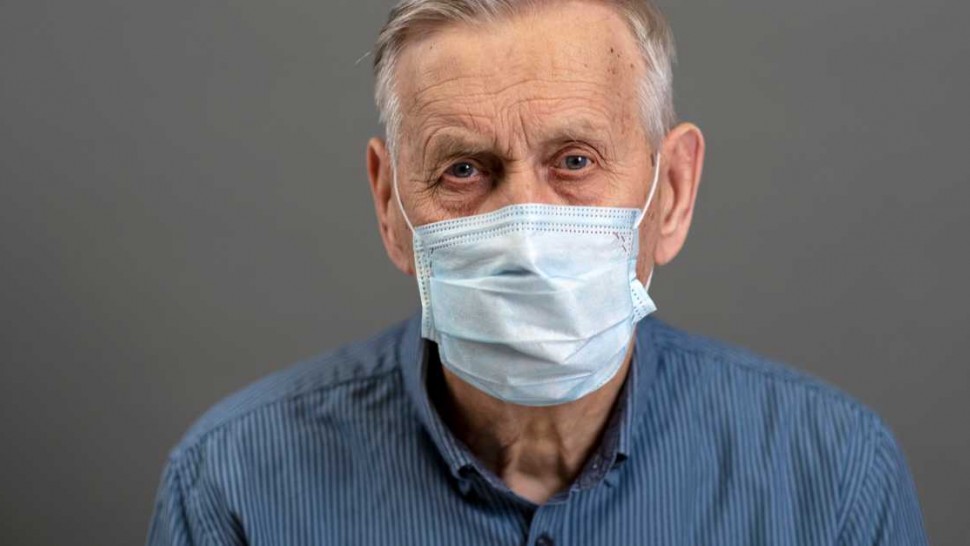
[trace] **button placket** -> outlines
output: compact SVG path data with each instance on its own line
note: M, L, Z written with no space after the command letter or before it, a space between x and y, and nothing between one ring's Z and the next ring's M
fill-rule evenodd
M535 540L535 546L555 546L554 540L547 534L542 534Z
M557 536L557 532L561 526L562 516L566 510L566 502L554 502L556 503L542 505L536 511L532 519L526 544L528 546L557 546L562 544L561 537Z

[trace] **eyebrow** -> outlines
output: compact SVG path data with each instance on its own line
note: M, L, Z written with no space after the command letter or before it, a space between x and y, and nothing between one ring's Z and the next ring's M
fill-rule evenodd
M603 124L594 122L584 117L577 117L555 126L550 129L550 133L553 137L546 140L582 140L588 138L600 138L608 135L609 131Z
M438 136L434 136L425 148L424 155L425 159L433 161L467 155L477 155L492 151L492 147L479 141L454 134L446 134Z
M476 138L453 133L442 133L432 137L424 148L423 161L425 168L430 169L435 164L444 160L467 156L477 156L495 153L494 145L486 141L487 136L476 134ZM593 122L588 119L577 117L543 130L540 138L543 146L556 145L571 142L588 142L605 152L605 148L611 147L612 139L608 130L600 123Z

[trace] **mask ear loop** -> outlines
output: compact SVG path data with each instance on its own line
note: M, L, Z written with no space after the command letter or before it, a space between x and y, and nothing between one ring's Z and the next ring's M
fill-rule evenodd
M646 202L637 219L634 226L634 229L638 229L645 216L655 194L658 185L659 179L661 155L658 151L655 158L654 175Z
M413 235L417 236L415 229L410 220L403 206L398 186L398 181L396 167L392 165L393 190L397 204L404 218L406 223Z
M655 160L655 164L653 180L651 186L645 205L641 211L634 225L634 229L638 229L647 212L655 194L659 179L661 154L657 152ZM651 284L655 269L653 266L643 287L648 291Z

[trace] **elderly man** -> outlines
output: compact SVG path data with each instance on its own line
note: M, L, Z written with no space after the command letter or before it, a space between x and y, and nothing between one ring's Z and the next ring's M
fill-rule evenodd
M885 425L869 410L825 385L744 352L688 335L647 316L656 308L647 292L655 267L671 262L686 241L701 175L705 141L696 125L675 123L671 95L672 36L660 14L644 0L405 0L394 9L378 40L375 57L378 105L388 138L368 143L367 166L380 232L392 263L418 281L422 313L364 343L354 344L265 379L209 411L173 451L164 475L149 536L152 545L237 544L293 546L362 544L451 545L909 545L926 543L915 490L900 449Z

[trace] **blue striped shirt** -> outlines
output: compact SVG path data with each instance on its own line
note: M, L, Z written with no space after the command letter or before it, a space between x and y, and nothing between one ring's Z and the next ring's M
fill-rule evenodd
M927 543L914 486L899 446L884 423L865 407L820 382L737 349L689 335L649 317L638 325L631 368L598 446L573 484L540 506L515 495L451 433L434 409L428 387L438 369L433 344L420 338L419 315L367 341L353 344L271 375L214 406L172 451L161 480L148 537L148 545L469 545L577 546L582 545L918 545Z

